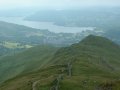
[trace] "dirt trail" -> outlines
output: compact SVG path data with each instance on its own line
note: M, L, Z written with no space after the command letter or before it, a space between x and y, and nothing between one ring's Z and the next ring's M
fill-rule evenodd
M32 85L32 90L36 90L36 87L37 83L41 81L42 80L37 80L39 81L35 81Z
M36 87L36 86L39 82L50 78L54 76L50 76L50 77L44 79L38 80L34 82L33 82L32 86L32 90L37 90Z

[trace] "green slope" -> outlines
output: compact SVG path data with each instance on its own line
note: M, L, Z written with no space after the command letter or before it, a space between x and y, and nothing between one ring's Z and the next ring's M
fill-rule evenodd
M0 82L1 82L10 78L14 77L19 74L23 73L32 72L30 71L35 71L48 64L48 61L51 60L52 57L54 53L55 53L57 49L56 47L44 45L45 46L40 45L42 46L37 46L23 52L16 54L12 56L8 56L1 59L0 60Z
M70 47L63 48L59 50L56 54L54 58L55 63L59 61L61 63L68 63L70 60L72 63L72 75L74 75L70 78L64 79L61 84L62 84L61 89L62 90L96 90L100 90L98 88L102 88L101 90L111 90L107 88L112 87L117 89L111 89L113 90L119 90L120 88L120 87L117 86L120 85L119 81L115 81L120 78L119 75L120 75L119 71L120 73L120 46L107 39L102 37L98 37L90 35L79 43L77 44L75 44ZM107 87L106 83L107 84L108 84L109 87ZM98 86L100 85L102 86L100 87ZM106 88L106 89L102 89L104 88ZM85 82L85 86L84 84ZM102 85L100 84L104 84ZM95 89L96 88L98 89Z
M60 48L55 54L54 52L54 57L52 54L51 60L47 60L50 65L53 65L51 66L47 66L47 67L37 71L38 72L33 72L26 74L20 75L12 79L5 82L1 85L0 90L32 90L32 84L33 86L34 82L39 81L36 85L36 90L49 90L54 84L56 79L55 78L61 74L63 74L63 78L60 82L60 90L120 90L120 80L119 82L120 74L120 46L109 40L103 37L93 36L91 35L81 41L80 43L74 44L69 47ZM71 71L72 76L68 76L69 68L66 64L70 63L72 67Z

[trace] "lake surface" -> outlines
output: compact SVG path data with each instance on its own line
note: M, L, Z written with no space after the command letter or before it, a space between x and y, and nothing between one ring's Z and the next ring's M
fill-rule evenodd
M31 21L27 21L20 17L0 17L0 21L3 21L16 24L22 25L34 28L39 29L47 29L52 32L59 33L61 32L66 33L75 33L84 31L89 30L94 30L94 28L92 27L67 27L54 25L53 22L41 22Z

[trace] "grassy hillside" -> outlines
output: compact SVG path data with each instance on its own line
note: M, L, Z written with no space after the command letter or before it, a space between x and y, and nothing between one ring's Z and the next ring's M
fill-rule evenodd
M69 47L60 48L57 52L51 55L49 60L46 61L51 65L46 67L45 67L38 71L20 75L1 84L0 89L1 90L34 90L33 87L34 85L36 89L37 90L48 90L52 87L56 85L57 81L56 82L58 76L63 75L61 80L58 81L60 81L58 85L59 85L59 90L120 90L120 80L119 82L120 74L120 66L119 68L120 62L120 46L109 40L103 37L95 36L89 35L91 36L89 36L81 41L80 43L74 44Z
M1 82L8 79L16 76L17 75L22 74L20 73L25 73L38 70L39 69L42 67L47 65L49 60L51 60L51 59L53 55L56 51L57 49L56 47L44 45L43 47L42 45L40 46L34 47L30 49L25 51L11 56L7 56L1 59L0 60L0 82Z

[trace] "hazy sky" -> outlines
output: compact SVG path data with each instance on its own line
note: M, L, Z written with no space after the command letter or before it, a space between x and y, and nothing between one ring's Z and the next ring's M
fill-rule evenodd
M33 7L38 7L38 6L42 8L59 8L57 9L64 8L79 7L98 6L119 6L120 4L120 0L0 0L0 9L4 9L15 8L27 7L31 7L35 6Z

